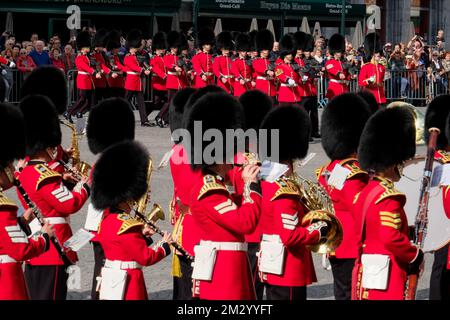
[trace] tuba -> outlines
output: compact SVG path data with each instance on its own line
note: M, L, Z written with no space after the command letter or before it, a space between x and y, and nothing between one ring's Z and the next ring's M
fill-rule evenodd
M60 122L72 130L72 137L71 141L72 155L71 157L72 161L72 168L76 169L76 170L81 176L88 177L91 169L91 165L90 165L86 162L81 160L80 157L80 151L78 143L78 136L76 128L73 124L68 123L64 121Z
M334 209L332 201L325 189L318 183L309 180L302 177L295 172L291 178L290 178L292 182L296 184L300 190L302 203L304 204L308 211L308 213L302 218L302 225L306 225L321 221L326 221L330 226L330 230L326 238L317 244L307 246L311 251L322 254L326 254L332 252L341 244L343 237L343 229L341 223L334 213Z
M416 145L424 145L425 143L425 128L424 130L425 122L425 117L423 113L424 112L419 111L419 109L408 103L407 103L400 101L396 101L391 103L386 107L388 108L399 107L407 108L413 115L415 120L416 136Z

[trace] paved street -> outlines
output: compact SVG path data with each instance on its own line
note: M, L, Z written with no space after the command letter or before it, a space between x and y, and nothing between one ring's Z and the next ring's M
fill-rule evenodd
M148 267L144 271L150 299L171 299L172 295L171 256L155 265ZM154 168L158 165L162 157L171 147L171 143L169 129L153 128L141 128L137 122L136 133L136 138L148 148L154 162ZM81 269L82 275L81 290L69 291L69 299L89 299L92 279L93 265L93 253L91 245L86 245L79 253L79 261L78 265ZM157 202L168 212L168 205L172 195L172 185L170 173L170 169L167 167L160 170L154 170L152 178L152 203ZM318 282L308 288L308 299L333 299L332 280L332 273L321 268L321 256L314 255L314 260ZM302 175L308 178L314 179L314 169L326 163L327 159L321 147L320 141L318 140L310 144L310 152L318 154L302 169ZM420 280L418 295L418 299L428 299L429 278L433 256L426 254L426 273ZM87 204L82 210L71 217L71 224L74 232L83 226L87 211ZM90 163L94 162L95 158L88 149L85 137L79 142L82 159ZM63 126L63 146L66 148L70 147L71 132ZM163 229L169 230L173 228L167 220L159 223ZM117 158L117 170L121 170L121 159ZM7 194L16 199L14 192L8 190ZM422 154L424 150L422 146L417 152ZM137 112L136 119L140 119Z

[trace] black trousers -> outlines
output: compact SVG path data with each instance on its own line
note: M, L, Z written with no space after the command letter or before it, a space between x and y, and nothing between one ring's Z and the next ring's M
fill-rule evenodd
M160 118L166 122L168 122L169 101L168 100L169 93L165 91L155 90L153 90L153 110L160 110L156 118ZM177 92L173 91L170 97L171 98Z
M104 266L105 259L105 255L100 243L96 242L93 242L94 260L94 270L92 283L91 294L91 299L94 300L98 300L99 298L99 292L96 291L97 283L97 277L100 276L102 267Z
M257 265L258 259L256 255L259 249L260 245L259 243L248 243L248 249L247 254L250 264L252 274L253 278L253 283L255 287L256 296L257 300L263 300L264 288L264 283L261 282L258 273Z
M33 266L26 263L25 270L25 276L31 300L66 300L67 296L67 286L68 274L66 271L67 267L63 265Z
M193 300L192 293L192 289L193 285L192 280L192 274L193 268L188 260L182 256L179 256L181 269L182 277L173 277L173 300Z
M319 126L318 111L318 107L317 96L312 96L310 97L302 97L302 104L309 115L312 127L311 128L311 132L313 136L319 134Z
M126 98L129 102L131 106L131 101L133 97L136 97L136 102L138 106L141 124L148 122L148 117L146 109L145 104L144 96L142 91L128 91L127 89L126 94Z
M303 301L307 299L307 293L306 286L299 287L279 286L266 284L266 294L267 300L278 300L299 301Z
M116 97L125 98L125 89L121 87L111 87L110 89L110 93L111 97Z
M429 300L441 300L450 301L450 270L447 269L447 261L449 248L449 244L440 249L434 252L434 259L431 276L430 277L430 293Z
M79 90L79 98L75 104L70 108L67 111L70 116L72 116L78 113L84 114L85 113L91 108L93 100L93 91L91 90Z
M334 280L334 294L336 300L351 300L352 278L352 274L353 268L355 264L355 259L339 259L334 257L330 257L329 259L332 269L333 276Z

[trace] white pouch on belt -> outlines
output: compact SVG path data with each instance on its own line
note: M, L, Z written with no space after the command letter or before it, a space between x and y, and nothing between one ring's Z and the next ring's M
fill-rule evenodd
M285 253L285 248L278 235L270 235L272 236L263 235L260 247L260 252L258 253L259 259L259 269L261 272L273 274L277 275L281 275L284 273Z
M100 300L123 300L125 291L125 287L127 278L127 271L118 269L107 268L103 267L101 271L101 280L99 296Z
M374 254L363 254L361 257L361 262L363 267L362 284L362 288L370 289L385 290L388 284L389 274L390 259L388 255Z
M202 244L194 246L195 257L192 278L198 280L203 280L208 281L212 280L212 276L216 260L217 253L217 249L212 245L205 242L200 243Z

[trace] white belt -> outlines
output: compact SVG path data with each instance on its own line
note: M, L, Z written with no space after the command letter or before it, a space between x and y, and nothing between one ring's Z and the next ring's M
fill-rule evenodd
M203 72L203 75L207 76L210 77L208 76L212 76L215 75L211 72Z
M257 76L257 78L255 79L262 80L268 80L267 77L261 76Z
M297 84L291 85L282 83L281 86L284 87L297 87Z
M17 263L17 261L9 256L7 255L0 255L0 264L11 263Z
M232 75L222 75L222 77L226 79L231 79L235 77Z
M48 218L44 218L45 221L52 225L61 224L68 224L68 222L66 218L62 217L50 217Z
M176 72L173 72L169 71L166 73L169 75L177 76L180 75Z
M82 71L78 71L78 74L85 75L90 75L90 73Z
M200 245L211 246L213 246L216 250L223 251L247 251L248 249L248 245L247 243L235 242L217 242L201 240L201 241Z
M347 81L343 80L330 79L330 83L331 82L342 84L345 84L346 82Z
M114 261L106 259L105 262L104 267L112 269L124 270L129 269L142 269L142 266L138 263L135 261L126 261L114 260Z
M262 241L275 242L280 242L280 243L282 242L279 235L275 234L272 235L264 234L262 236Z
M127 71L126 73L132 75L140 75L140 73Z

